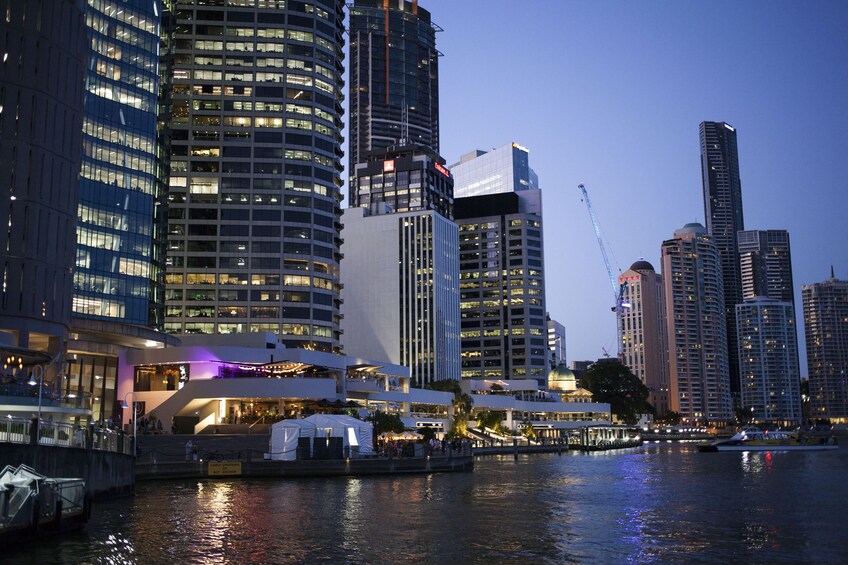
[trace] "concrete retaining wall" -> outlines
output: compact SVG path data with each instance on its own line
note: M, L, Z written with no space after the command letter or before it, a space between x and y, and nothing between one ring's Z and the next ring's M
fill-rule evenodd
M134 462L131 455L81 448L1 443L0 448L0 470L7 465L17 466L24 464L49 477L60 478L84 478L89 494L96 500L110 496L128 494L132 492L134 485Z

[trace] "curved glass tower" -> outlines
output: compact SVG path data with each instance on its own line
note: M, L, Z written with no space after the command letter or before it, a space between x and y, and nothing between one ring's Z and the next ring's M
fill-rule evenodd
M82 0L53 0L48 2L9 2L5 4L0 21L0 40L3 54L0 66L0 215L3 227L0 231L0 342L25 349L48 350L51 356L61 352L70 327L75 214L79 192L78 180L83 100L81 86L85 65L85 27Z
M75 317L108 320L128 324L161 328L163 321L163 252L164 188L157 180L155 165L160 14L159 0L133 0L117 3L104 0L89 0L86 12L90 48L85 91L80 199L77 214L77 245L73 308Z
M217 333L270 332L281 334L285 345L330 351L339 349L340 178L344 12L340 0L317 0L311 3L287 0L234 0L201 3L179 0L175 6L171 132L171 160L169 198L166 330L175 333Z

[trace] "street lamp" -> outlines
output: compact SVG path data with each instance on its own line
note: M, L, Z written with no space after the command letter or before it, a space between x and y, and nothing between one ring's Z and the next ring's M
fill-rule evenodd
M43 380L44 370L41 365L34 365L29 380L27 384L31 386L38 386L38 421L37 425L38 429L36 437L36 443L40 443L40 433L42 409L42 400ZM37 374L37 380L35 379Z
M137 447L137 432L136 434L137 426L137 404L135 399L136 395L135 391L131 391L126 394L122 403L122 409L126 409L131 408L127 401L127 397L133 396L132 409L133 437L133 456L136 457Z

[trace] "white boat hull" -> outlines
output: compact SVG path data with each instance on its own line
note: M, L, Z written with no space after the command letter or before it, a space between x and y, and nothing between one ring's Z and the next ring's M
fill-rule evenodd
M820 445L720 445L714 446L717 451L813 451L838 449L838 445L831 445L824 444Z

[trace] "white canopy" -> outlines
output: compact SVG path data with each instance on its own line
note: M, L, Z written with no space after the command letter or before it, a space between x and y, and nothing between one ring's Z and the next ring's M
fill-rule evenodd
M283 420L274 424L271 429L270 448L271 460L296 460L298 443L300 437L314 437L316 434L316 428L314 424L302 419L294 419L290 420Z
M337 437L343 438L344 446L357 447L359 454L368 454L373 453L373 424L345 415L334 415L316 414L304 419L283 420L274 424L271 429L270 452L272 460L295 460L297 456L297 446L300 437L320 438Z

